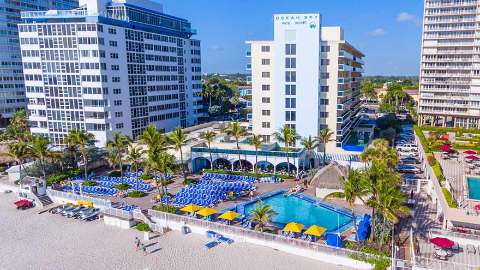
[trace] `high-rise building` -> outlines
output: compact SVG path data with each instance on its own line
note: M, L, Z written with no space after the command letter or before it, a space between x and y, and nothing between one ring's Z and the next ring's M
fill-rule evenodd
M480 128L480 39L478 35L480 21L478 16L480 0L424 0L424 13L420 77L420 94L418 112L420 125L426 125L450 127Z
M32 133L47 136L54 145L61 145L66 134L72 129L83 129L95 135L98 145L102 146L117 131L136 139L150 123L167 132L179 126L184 127L196 124L198 119L204 114L201 92L201 68L200 41L190 38L196 33L187 20L164 14L160 4L144 0L80 0L80 8L67 11L27 12L21 14L26 22L19 25L22 54L30 124Z
M248 66L251 70L252 92L252 127L253 133L261 135L266 142L273 141L272 134L286 124L295 129L298 134L304 137L311 136L318 136L320 131L327 128L335 134L332 141L327 144L327 151L334 153L344 152L343 146L347 145L350 137L360 121L359 115L360 105L360 85L363 69L363 54L344 39L343 29L339 27L321 27L321 14L276 14L274 18L274 39L269 41L247 41L250 46L250 52L246 55L251 58L251 62Z
M78 7L78 0L65 0L61 1L47 0L17 0L13 1L0 1L0 115L5 118L10 118L15 111L26 107L26 103L19 41L17 24L21 22L21 11L30 11L54 9L72 9Z

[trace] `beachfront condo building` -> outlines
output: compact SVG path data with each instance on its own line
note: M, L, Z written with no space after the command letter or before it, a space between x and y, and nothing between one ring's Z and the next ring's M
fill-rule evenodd
M198 119L204 115L202 97L200 41L191 38L196 33L189 21L163 13L161 4L144 0L80 0L80 8L67 11L52 10L44 12L26 12L21 14L25 22L19 25L20 38L30 125L32 133L47 136L54 145L62 145L66 134L73 129L82 129L94 134L99 146L104 146L114 132L120 132L134 139L139 137L147 125L152 124L166 133L177 127L185 127L197 124Z
M360 121L359 113L360 107L360 86L363 69L363 54L345 40L342 27L322 27L320 14L277 14L273 16L274 26L274 39L266 41L246 41L250 46L250 51L246 54L251 59L248 66L251 70L252 92L252 132L262 136L265 142L275 141L272 134L285 125L295 129L297 133L303 137L318 136L320 131L327 128L335 134L330 142L326 145L328 153L342 153L347 151L344 146L348 145L351 138Z
M33 11L55 9L72 9L78 7L78 0L61 0L57 1L51 0L22 0L8 1L0 1L0 115L4 118L10 118L14 112L26 108L26 101L24 85L24 80L22 72L22 65L17 25L22 22L21 17L21 11Z
M423 35L421 53L420 82L420 94L418 110L419 124L424 125L451 127L480 128L480 39L478 35L480 20L478 16L480 1L476 0L425 0L424 7Z

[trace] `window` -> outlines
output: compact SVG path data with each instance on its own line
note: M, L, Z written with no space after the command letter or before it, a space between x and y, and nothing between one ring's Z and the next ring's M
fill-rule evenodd
M294 71L286 71L285 76L285 81L288 82L296 82L296 72Z
M112 77L112 82L120 82L120 77Z
M270 72L262 72L262 78L270 78Z
M296 95L296 85L285 85L285 95Z
M114 102L114 106L121 106L122 104L122 100L115 100Z
M115 117L118 118L123 117L123 112L119 111L121 112L115 112Z
M112 28L108 28L108 33L112 34L116 34L116 32L117 34L116 29Z
M285 58L285 68L296 68L296 58L287 58L289 57Z
M117 47L117 41L109 41L109 45L113 47Z
M328 116L328 112L320 112L320 116L318 117L323 118L327 118Z
M270 46L266 46L264 45L262 46L261 47L261 51L264 52L270 52Z
M329 77L329 73L328 72L326 73L321 73L321 79L328 79Z
M270 143L270 135L261 135L262 139L263 142L266 143Z
M270 85L262 85L262 91L269 91L270 89Z
M330 46L321 46L321 52L330 52Z
M118 53L110 53L110 57L114 59L118 59Z
M270 122L262 122L262 128L270 128Z
M285 114L285 121L296 121L296 112L294 111L286 111Z
M270 65L270 59L262 59L262 65Z
M116 95L121 94L121 89L119 88L114 88L113 90L113 94L118 94Z
M118 71L119 69L119 65L111 65L111 69L115 71Z
M296 44L286 44L285 49L285 54L288 55L296 55Z
M268 97L262 97L262 103L270 103L270 98Z
M321 86L321 92L328 92L329 90L329 86Z
M124 124L122 123L117 123L116 125L116 129L122 129L124 126Z
M329 104L328 99L320 99L320 105L328 105Z
M270 110L262 110L262 115L265 116L270 116Z
M330 63L330 59L321 59L321 65L329 65Z
M296 108L296 98L286 98L285 101L285 108Z

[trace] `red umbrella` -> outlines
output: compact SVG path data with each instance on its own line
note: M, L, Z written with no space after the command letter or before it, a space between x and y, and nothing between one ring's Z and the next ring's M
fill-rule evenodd
M440 237L437 237L430 239L430 242L439 247L445 249L453 247L455 244L454 242L446 238Z
M467 155L466 159L473 160L478 160L479 158L479 157L472 155L468 156Z
M451 146L447 144L442 145L440 146L440 150L443 152L450 152L451 150Z
M445 134L439 137L441 138L438 139L442 140L447 141L449 140L449 135L447 134Z
M462 152L467 155L476 155L477 153L477 152L472 150L469 150Z
M476 206L474 207L476 211L480 211L480 204L476 204L478 205L474 205Z

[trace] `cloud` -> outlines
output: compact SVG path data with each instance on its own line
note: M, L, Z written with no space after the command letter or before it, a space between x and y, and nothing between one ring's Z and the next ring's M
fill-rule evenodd
M373 30L369 32L368 31L368 35L374 37L384 36L386 33L385 29L381 28L377 28Z
M417 23L418 21L417 17L416 16L406 12L402 12L398 14L397 18L397 22L410 22Z

